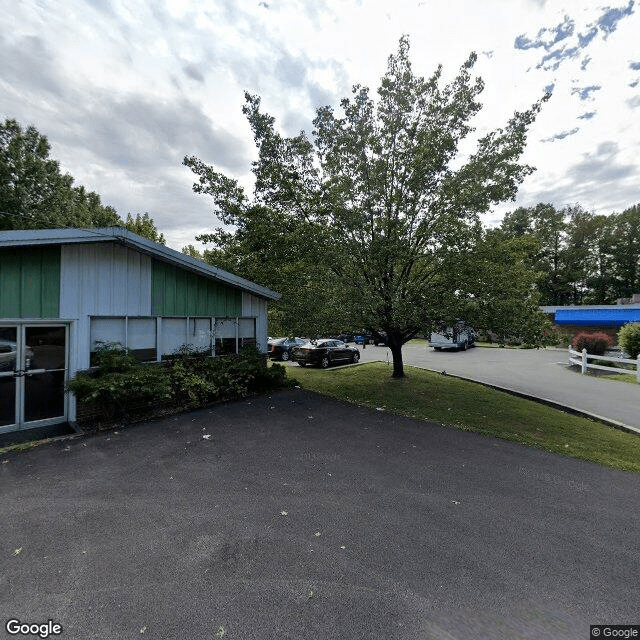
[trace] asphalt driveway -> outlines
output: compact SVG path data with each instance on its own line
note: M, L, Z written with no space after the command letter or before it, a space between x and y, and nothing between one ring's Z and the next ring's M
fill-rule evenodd
M436 351L424 345L408 344L403 347L403 358L405 364L456 375L550 401L640 429L640 384L630 384L582 375L569 368L567 351L559 349L526 350L476 347L465 351ZM392 362L390 350L386 347L369 345L364 349L360 348L362 362L379 360Z
M31 451L0 455L0 611L3 627L11 617L28 623L52 621L63 626L63 639L301 639L578 639L589 638L589 624L640 622L637 586L640 569L640 477L481 436L349 405L294 388L283 392L94 436L40 446Z

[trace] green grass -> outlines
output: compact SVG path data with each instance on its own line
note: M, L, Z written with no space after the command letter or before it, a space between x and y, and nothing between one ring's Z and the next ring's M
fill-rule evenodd
M303 388L372 408L381 408L390 412L503 439L627 471L640 472L640 437L582 417L570 415L542 404L520 398L474 383L412 367L405 367L406 378L397 380L391 379L391 367L384 363L370 363L357 366L324 370L305 368L287 368L287 375L298 382Z
M596 376L592 376L604 380L610 380L618 382L624 382L634 384L638 384L636 376L634 371L634 375L624 374L605 374ZM591 373L588 375L592 375Z

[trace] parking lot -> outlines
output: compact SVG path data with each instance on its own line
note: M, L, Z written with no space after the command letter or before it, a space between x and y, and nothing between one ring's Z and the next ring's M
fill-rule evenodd
M435 640L584 640L591 624L638 621L640 610L636 589L640 552L637 542L640 476L470 433L351 405L298 389L288 390L101 434L0 455L1 548L0 605L4 623L12 618L31 623L51 621L63 627L62 640L152 638L156 640L197 639L280 640L284 639Z

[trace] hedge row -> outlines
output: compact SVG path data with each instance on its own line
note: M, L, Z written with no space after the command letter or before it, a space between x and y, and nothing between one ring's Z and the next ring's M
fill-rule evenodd
M262 356L255 347L245 347L238 356L213 357L184 348L160 364L140 364L121 347L111 344L102 344L96 352L94 369L80 373L66 385L76 397L79 404L79 413L89 405L108 422L127 421L134 417L138 418L147 408L151 413L155 407L191 409L222 401L237 399L283 386L285 379L285 368L280 365L267 366Z

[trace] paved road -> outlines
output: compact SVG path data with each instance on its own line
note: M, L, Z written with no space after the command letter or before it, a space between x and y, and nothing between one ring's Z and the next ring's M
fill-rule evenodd
M567 351L555 349L527 350L476 347L465 351L435 351L427 346L405 345L403 352L405 364L438 371L442 371L550 400L635 427L640 429L640 384L633 385L579 374L569 368ZM390 350L384 346L360 348L363 362L377 360L392 362Z
M51 619L63 626L62 640L181 639L270 640L430 640L586 640L590 624L640 622L637 587L640 570L640 477L502 441L342 403L300 390L293 390L94 436L40 446L32 451L0 455L0 618L39 623Z

